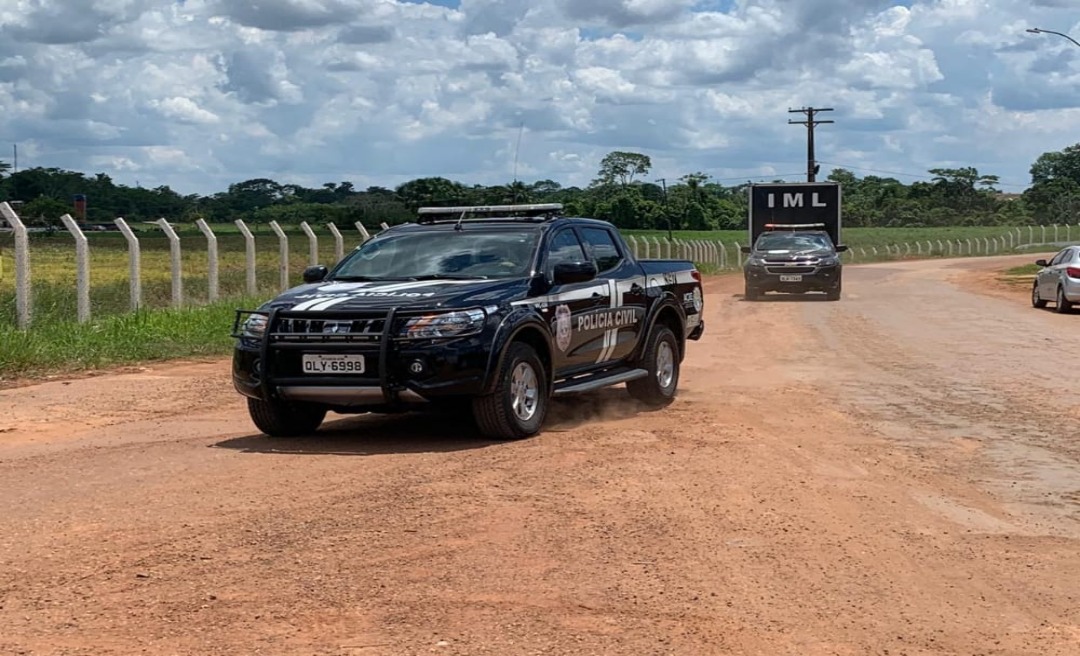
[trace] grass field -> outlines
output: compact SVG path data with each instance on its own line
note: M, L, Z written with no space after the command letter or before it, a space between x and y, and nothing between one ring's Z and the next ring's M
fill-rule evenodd
M169 242L157 227L138 226L141 244L143 306L137 314L130 311L127 242L119 232L89 233L91 264L91 321L85 324L76 323L76 273L74 239L65 232L31 234L31 271L33 306L32 331L17 331L12 233L0 233L0 379L52 371L85 369L112 364L228 352L231 342L228 336L235 307L252 307L279 292L279 242L268 226L251 226L256 235L258 295L246 299L244 241L233 225L213 226L218 234L220 303L208 305L206 240L193 224L176 226L181 239L185 309L172 311ZM849 229L844 232L845 242L854 249L882 249L877 259L885 259L884 246L908 243L929 242L1003 237L1010 229L994 227L955 227L951 228ZM288 227L290 284L299 284L302 270L309 264L309 239L296 227ZM675 238L725 242L734 266L734 244L746 242L745 231L675 232ZM334 263L334 239L326 228L317 230L319 263ZM360 233L352 226L341 226L346 253L360 242ZM665 237L666 231L626 231L627 235ZM710 274L716 267L702 263L701 269ZM1023 241L1028 240L1028 230L1022 229ZM1080 227L1071 232L1080 239ZM1062 227L1059 238L1067 237Z

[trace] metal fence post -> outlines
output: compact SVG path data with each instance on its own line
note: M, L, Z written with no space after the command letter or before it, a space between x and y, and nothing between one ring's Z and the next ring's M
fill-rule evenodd
M629 245L632 253L635 259L640 259L637 241L633 235L629 235L627 239Z
M207 240L208 274L208 302L213 303L218 300L219 292L219 274L218 245L216 236L212 231L207 223L204 219L200 218L195 223Z
M90 281L89 277L90 271L88 240L74 219L68 214L61 215L61 220L75 240L76 260L77 321L82 324L90 319Z
M140 309L142 296L141 285L141 256L138 238L122 217L114 220L127 242L129 259L129 275L130 307L133 313Z
M388 230L390 227L387 223L383 222L379 224L381 225L380 226L383 231Z

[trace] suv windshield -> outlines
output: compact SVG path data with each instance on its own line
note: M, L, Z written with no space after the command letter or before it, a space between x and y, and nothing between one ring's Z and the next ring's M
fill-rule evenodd
M756 245L756 250L767 251L776 251L780 250L793 251L832 250L833 246L827 235L819 234L768 233L761 236Z
M521 230L504 230L479 232L475 230L408 232L376 238L364 244L350 255L333 274L333 279L358 279L475 278L506 278L526 276L530 272L539 232L534 229Z

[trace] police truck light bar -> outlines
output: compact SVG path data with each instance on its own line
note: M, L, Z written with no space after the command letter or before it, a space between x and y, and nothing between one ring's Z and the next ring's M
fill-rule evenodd
M525 212L552 212L561 211L564 206L560 203L548 203L542 204L499 205L485 206L425 207L421 207L417 210L419 215L452 214L491 214Z
M773 230L825 230L825 223L808 223L806 224L765 224L764 229L768 231Z

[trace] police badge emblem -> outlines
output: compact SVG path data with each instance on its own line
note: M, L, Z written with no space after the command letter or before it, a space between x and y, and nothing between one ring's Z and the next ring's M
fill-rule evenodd
M564 352L568 349L571 341L571 311L567 305L559 305L555 311L555 333L556 343L559 349Z

